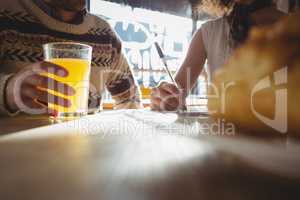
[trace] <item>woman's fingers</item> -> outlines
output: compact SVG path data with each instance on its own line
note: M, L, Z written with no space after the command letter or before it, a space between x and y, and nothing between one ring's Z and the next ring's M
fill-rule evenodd
M170 111L174 111L178 109L180 100L179 101L180 96L179 95L171 94L167 91L161 88L155 88L152 90L151 97L151 109L156 110L162 111L163 110Z
M166 82L162 82L160 86L157 88L164 90L170 94L179 95L180 93L179 89L173 84L168 83Z
M163 89L164 90L159 90L157 95L162 99L163 104L165 104L174 109L176 109L177 108L179 104L179 100L180 96L177 94L172 93L171 95L168 91L167 91Z
M158 111L162 111L163 109L162 100L160 96L158 95L157 90L159 89L155 88L154 87L154 91L152 91L151 96L151 102L150 106L152 110Z
M153 98L151 101L151 105L150 106L152 110L157 111L161 111L160 104L161 99L159 98Z
M178 110L178 106L171 105L166 102L165 102L160 98L153 98L151 104L151 109L157 111L174 111Z

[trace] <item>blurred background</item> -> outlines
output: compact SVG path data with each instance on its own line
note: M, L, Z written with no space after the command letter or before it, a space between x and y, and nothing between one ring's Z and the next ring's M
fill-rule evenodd
M107 20L118 35L123 44L123 48L124 54L132 68L137 81L141 88L144 103L148 104L151 87L156 86L160 81L169 79L161 61L155 48L154 42L158 42L162 48L167 59L170 68L174 74L180 66L184 59L190 42L195 31L201 27L201 25L212 18L204 13L199 12L199 10L194 9L194 5L199 1L195 0L104 0L88 0L88 7L91 13L98 15ZM195 105L206 105L207 83L207 67L203 72L193 90L188 98L188 103ZM279 8L287 12L296 8L299 4L300 0L277 0ZM112 100L107 92L103 97L107 106Z
M160 44L167 58L169 66L173 73L174 74L181 64L184 58L194 31L199 28L204 21L197 21L196 27L193 27L193 22L192 18L184 15L189 8L188 6L183 8L182 15L177 15L140 8L136 8L122 4L100 0L90 0L90 5L89 3L91 13L99 15L107 20L115 31L121 40L123 45L123 50L126 57L133 70L137 81L141 88L144 100L149 98L149 88L156 86L161 80L169 80L162 63L155 48L154 43L156 41ZM198 96L205 97L206 93L206 79L204 74L199 79L198 83L192 93L193 95ZM107 93L104 98L106 102L112 98Z

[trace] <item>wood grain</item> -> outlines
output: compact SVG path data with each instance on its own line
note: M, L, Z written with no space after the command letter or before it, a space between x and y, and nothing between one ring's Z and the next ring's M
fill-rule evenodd
M197 135L180 135L175 130L168 132L167 127L172 126L179 128L182 124L182 120L173 115L139 111L115 111L87 117L78 121L58 124L0 137L0 199L51 200L55 199L62 200L70 199L74 200L85 199L93 200L106 199L117 200L170 199L174 200L189 199L210 199L250 200L265 199L279 200L286 199L300 199L299 148L290 150L253 140L237 139ZM189 121L189 125L197 122Z

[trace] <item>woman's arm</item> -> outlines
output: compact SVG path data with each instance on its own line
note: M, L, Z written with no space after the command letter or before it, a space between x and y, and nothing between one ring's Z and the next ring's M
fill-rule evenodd
M192 88L196 81L203 68L206 58L206 53L203 42L201 28L194 36L192 40L186 57L182 65L177 73L175 80L179 86L179 87L184 90L183 94L174 84L165 82L160 83L157 87L152 89L151 96L151 108L154 110L164 111L166 110L170 111L174 111L184 107L185 105L185 99L187 95L189 90Z
M207 57L206 51L204 45L202 34L202 30L200 29L199 29L194 36L192 40L186 57L182 65L176 75L175 79L177 83L180 87L186 91L186 95L187 95L194 85L196 83L197 79L202 71Z

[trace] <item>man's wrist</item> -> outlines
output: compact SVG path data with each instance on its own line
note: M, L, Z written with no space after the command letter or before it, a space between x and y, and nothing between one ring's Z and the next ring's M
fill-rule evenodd
M9 88L9 83L13 77L13 75L10 75L7 79L4 86L4 100L3 98L4 102L3 103L5 107L10 113L14 113L18 112L18 110L17 106L12 106L10 102L11 102L10 95L12 93L10 86Z
M7 86L8 80L14 75L10 74L0 74L0 115L6 115L13 116L19 112L12 112L9 108L8 110L7 101L9 101L5 98L7 98Z

